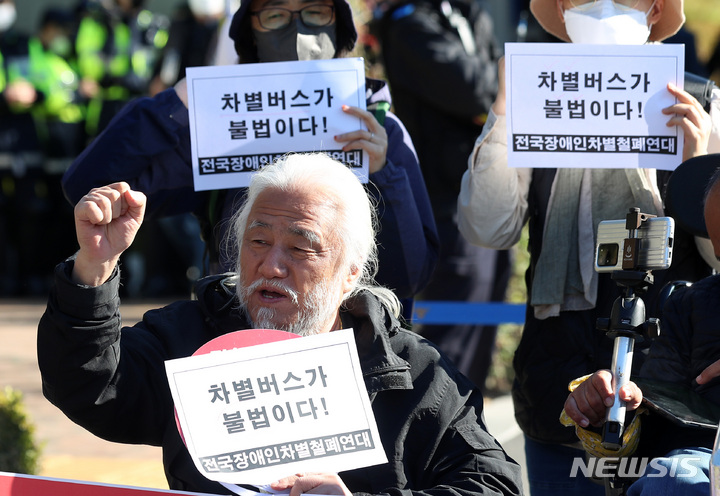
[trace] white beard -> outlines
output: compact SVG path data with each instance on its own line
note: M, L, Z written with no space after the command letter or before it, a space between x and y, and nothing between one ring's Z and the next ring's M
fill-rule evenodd
M260 329L272 329L281 330L303 336L308 336L326 332L321 326L332 318L337 311L337 302L333 301L332 295L336 294L331 289L336 281L332 280L324 280L316 285L314 289L307 294L303 305L299 306L297 293L279 281L265 280L258 280L246 288L240 288L238 295L241 306L254 327ZM264 284L275 287L286 293L294 304L298 306L298 314L296 320L290 323L277 323L275 310L262 306L257 312L257 317L253 320L247 308L247 301L250 294L259 286Z

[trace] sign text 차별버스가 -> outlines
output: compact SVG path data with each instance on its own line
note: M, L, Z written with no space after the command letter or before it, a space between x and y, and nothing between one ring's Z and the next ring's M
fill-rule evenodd
M352 329L318 335L214 352L165 362L167 373L183 438L198 470L208 478L225 483L262 485L297 472L337 472L386 462L360 368Z
M364 183L368 180L368 157L361 149L342 151L343 144L334 140L335 135L367 128L363 121L342 111L343 104L366 109L364 64L362 58L343 58L327 60L280 62L187 68L187 79L192 165L195 191L247 187L255 171L288 153L323 152L351 167Z
M661 110L678 102L667 88L668 82L682 88L684 81L684 54L682 45L649 44L636 46L620 45L581 45L569 43L509 43L505 46L507 114L508 164L513 167L651 168L673 170L682 162L683 130L676 126L668 127L667 122L672 116L663 114Z

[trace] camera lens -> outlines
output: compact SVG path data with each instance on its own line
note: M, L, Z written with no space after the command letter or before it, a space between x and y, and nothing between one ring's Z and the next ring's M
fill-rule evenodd
M613 266L617 265L619 248L618 244L613 243L611 244L601 244L598 248L597 265L602 267Z

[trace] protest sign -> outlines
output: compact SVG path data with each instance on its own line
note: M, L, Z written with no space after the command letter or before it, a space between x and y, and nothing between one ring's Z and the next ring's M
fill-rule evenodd
M362 120L344 113L341 108L345 105L366 109L364 63L361 58L282 62L187 68L187 80L192 162L195 191L247 187L254 172L288 152L324 152L351 167L364 183L368 181L368 157L362 150L342 151L343 144L334 140L335 135L367 128Z
M296 339L291 339L235 349L226 349L165 362L168 378L184 440L198 470L207 478L224 483L261 485L298 472L337 472L387 462L363 380L352 329Z
M0 471L0 496L39 495L43 494L57 496L188 496L193 495L204 496L200 493L155 489L71 480L10 473Z
M671 116L662 113L662 109L678 102L667 90L667 84L671 82L682 89L684 81L684 54L682 45L649 44L636 46L618 45L581 45L569 43L509 43L505 46L507 113L508 164L514 167L650 168L672 170L682 162L683 134L679 127L666 125Z

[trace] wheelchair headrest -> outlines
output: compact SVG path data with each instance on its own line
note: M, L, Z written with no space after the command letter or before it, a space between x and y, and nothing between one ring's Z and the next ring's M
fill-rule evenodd
M671 175L667 186L665 200L666 214L674 218L677 226L694 235L708 238L704 217L704 203L705 193L710 179L714 173L720 166L720 154L709 154L704 156L694 157L682 163Z

